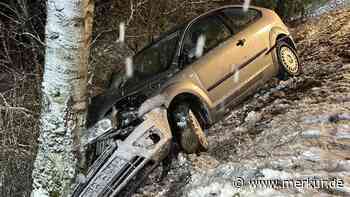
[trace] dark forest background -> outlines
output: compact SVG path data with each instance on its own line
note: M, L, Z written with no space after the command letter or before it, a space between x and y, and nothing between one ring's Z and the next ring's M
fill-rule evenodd
M46 9L44 0L0 0L0 7L0 196L30 196L31 186L31 173L36 152L39 127L38 119L40 115L40 88L44 62ZM92 49L90 59L91 82L92 90L91 95L95 95L101 92L108 84L112 72L120 68L125 56L131 55L159 36L163 32L190 19L199 14L216 7L231 4L242 4L244 1L234 0L96 0ZM291 24L292 19L301 19L312 6L325 2L325 0L254 0L252 4L274 9L287 23ZM118 44L117 41L120 22L126 22L126 44Z

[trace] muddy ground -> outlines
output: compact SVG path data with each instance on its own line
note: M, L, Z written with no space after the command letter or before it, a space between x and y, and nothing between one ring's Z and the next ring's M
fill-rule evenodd
M134 196L286 196L290 195L325 196L337 195L342 196L350 196L350 9L343 9L307 21L296 27L291 27L303 65L304 71L302 76L284 81L273 79L243 103L231 110L225 119L214 125L208 132L210 147L208 152L197 155L178 154L170 166L170 170L167 176L161 177L163 166L159 167ZM312 188L266 189L236 188L232 184L237 177L250 178L256 178L297 179L315 176L321 179L339 178L344 182L344 187L332 188Z

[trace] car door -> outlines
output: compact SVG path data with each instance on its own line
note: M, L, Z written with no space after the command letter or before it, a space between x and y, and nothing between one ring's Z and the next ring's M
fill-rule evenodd
M227 105L237 102L243 98L253 90L261 83L264 76L264 71L268 66L270 57L265 55L268 50L269 43L268 40L268 33L262 31L264 24L260 19L262 18L260 11L251 8L245 13L242 8L236 7L224 9L222 12L223 16L233 31L234 36L230 39L231 45L231 53L232 63L230 68L230 74L228 74L228 79L225 85L227 94L217 102Z
M226 94L225 89L222 83L229 71L229 66L231 63L227 61L227 56L230 55L230 47L226 41L232 36L232 32L224 23L222 19L215 15L211 15L200 19L192 23L187 29L184 35L181 56L184 60L182 61L184 66L191 65L193 70L197 75L201 83L202 88L206 90L210 98L214 102L221 98ZM197 44L200 37L204 38L203 49L203 54L199 57L196 56L195 52L197 48Z

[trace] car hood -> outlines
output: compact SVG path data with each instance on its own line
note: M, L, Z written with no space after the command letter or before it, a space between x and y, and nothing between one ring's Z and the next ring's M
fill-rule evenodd
M117 87L111 87L101 94L92 98L90 103L88 107L87 126L88 128L94 125L106 115L108 111L110 111L114 105L128 98L133 97L137 97L141 95L144 100L145 100L151 96L159 90L161 86L157 86L151 85L157 82L160 84L159 80L155 80L155 79L151 77L142 79L136 76L126 80L121 87L115 88ZM133 107L138 107L137 105Z

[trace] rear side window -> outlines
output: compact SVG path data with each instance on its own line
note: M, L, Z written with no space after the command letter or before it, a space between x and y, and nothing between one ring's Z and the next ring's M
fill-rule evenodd
M246 12L244 12L242 8L228 8L222 11L223 15L226 19L232 28L234 34L239 32L240 31L241 31L251 23L255 21L261 17L261 12L257 10L253 9L250 9Z

